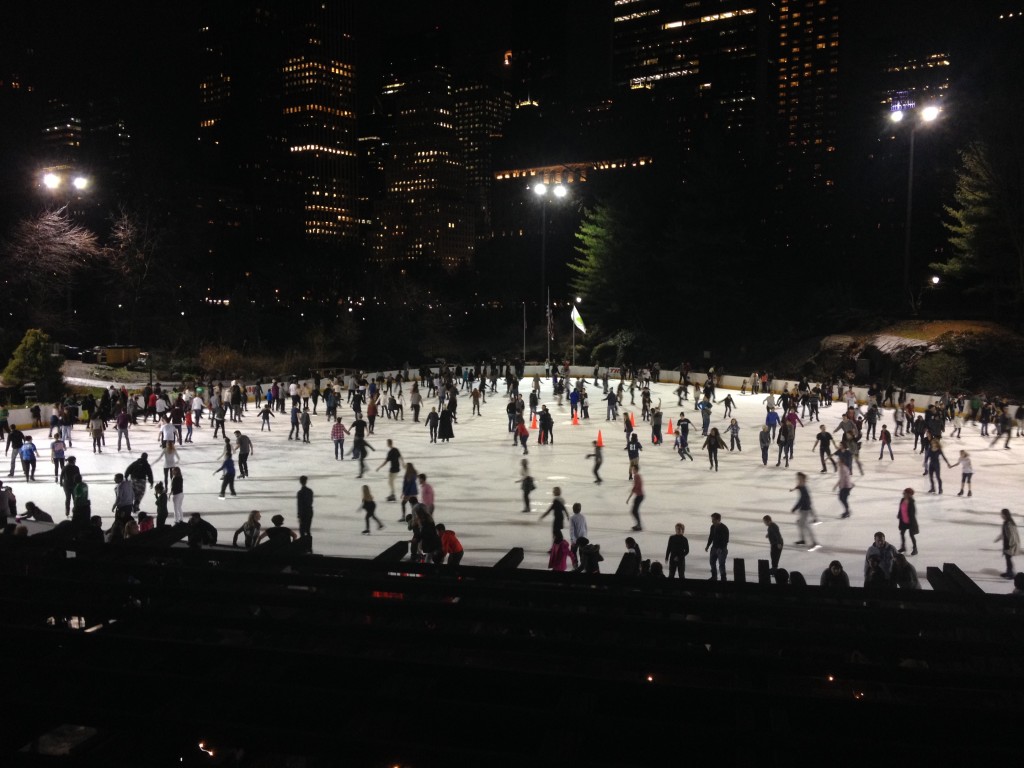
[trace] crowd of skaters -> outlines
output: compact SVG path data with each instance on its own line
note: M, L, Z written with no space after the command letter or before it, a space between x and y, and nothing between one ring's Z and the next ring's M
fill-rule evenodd
M854 466L864 475L859 452L864 441L880 441L879 461L888 453L891 462L895 459L887 423L877 430L887 405L892 408L897 437L914 435L913 449L922 455L923 475L929 476L929 494L942 494L941 464L962 469L959 495L972 495L973 467L967 450L961 450L956 464L948 461L941 442L948 426L953 437L959 438L966 420L982 425L980 435L993 437L992 447L1001 442L1008 450L1011 438L1024 432L1024 404L1013 410L1004 400L946 393L919 413L915 401L902 388L869 386L865 411L850 385L845 390L829 381L814 386L804 377L791 393L787 383L778 397L771 392L771 373L757 371L741 383L740 394L768 392L764 401L766 416L759 434L762 465L767 465L772 440L778 445L777 467L793 458L797 426L805 427L804 419L820 423L820 407L831 408L836 400L846 407L838 426L831 432L822 424L810 450L819 452L823 474L828 472L828 461L838 477L833 487L843 508L841 519L849 518ZM885 544L885 533L877 532L864 557L864 586L871 588L921 588L916 570L907 557L906 537L911 537L910 557L918 554L916 537L919 532L913 488L905 488L897 505L896 523L900 536L900 549ZM710 426L712 410L718 403L716 395L717 378L712 367L703 381L689 382L689 365L680 367L677 405L681 407L692 386L694 409L700 414L709 470L718 471L718 451L727 448L718 429ZM560 488L553 489L555 499L544 515L553 514L554 529L548 567L565 571L569 561L576 570L597 571L596 565L576 556L577 528L582 528L584 543L592 547L585 534L587 521L575 504L568 545L561 531L566 509ZM622 415L630 479L634 484L626 503L632 502L633 531L643 530L638 508L644 497L638 459L643 448L638 439L632 413ZM820 522L811 502L804 473L797 473L798 500L791 511L799 515L797 546L821 550L812 528ZM711 580L725 580L729 532L719 513L714 513L705 551L709 553ZM1003 508L1001 532L995 541L1001 543L1006 565L1002 577L1014 580L1016 593L1024 587L1012 563L1021 548L1013 513ZM651 422L651 444L662 444L661 419L653 420L661 407L652 407L646 371L630 371L630 403L640 391L642 420ZM620 573L665 576L660 563L641 559L635 538L628 536ZM771 575L781 583L791 583L789 571L778 567L784 544L778 524L765 514ZM680 522L670 537L665 559L671 576L685 574L685 557L690 551ZM594 370L594 387L602 386L608 405L606 421L616 421L626 385L624 368L617 388L609 391L608 377ZM681 411L673 438L680 460L694 460L689 448L689 431L695 426ZM821 586L849 586L849 579L840 561L833 561L819 577ZM730 451L742 451L738 421L732 417L726 429ZM593 442L593 482L602 483L599 471L603 461L602 446ZM523 460L524 494L529 512L529 491L535 486ZM730 393L721 402L727 418L735 405ZM584 380L578 378L575 390L585 389ZM804 576L794 573L792 583Z
M537 419L540 444L554 445L554 422L548 404L541 403L541 374L525 377L521 366L507 363L421 370L418 380L406 370L384 376L312 376L312 382L257 381L249 391L237 382L169 392L156 385L134 394L111 386L100 397L56 404L49 426L54 478L65 489L66 515L95 529L96 517L88 514L88 489L68 452L72 447L72 430L81 411L89 414L87 430L93 452L102 452L111 421L117 430L118 450L131 451L130 428L151 421L158 425L160 452L152 463L145 452L114 478L114 523L104 534L112 542L169 522L168 498L172 501L174 523L184 523L183 480L177 446L191 442L204 417L225 444L217 472L222 474L221 498L228 491L235 495L234 478L248 476L247 457L253 453L252 439L235 429L235 441L226 436L226 421L241 422L249 410L258 410L263 429L270 430L276 413L290 415L290 439L309 445L312 420L322 403L337 461L345 460L345 437L352 436L350 458L358 460L362 478L377 416L404 421L407 407L413 422L419 423L422 412L431 442L453 440L460 396L470 397L473 416L479 416L488 394L505 398L512 441L527 453L527 419ZM771 374L755 373L749 378L751 394L769 393L764 399L766 417L759 436L762 463L767 465L766 442L773 440L780 446L776 467L792 458L796 428L821 419L819 409L838 402L847 408L833 433L821 425L811 450L820 452L823 474L832 466L844 518L848 515L854 465L863 474L859 451L863 442L880 440L880 461L896 436L912 435L933 492L942 493L941 463L962 467L961 490L971 496L971 462L965 450L953 465L942 450L941 437L948 426L957 437L967 419L1008 448L1013 431L1019 436L1023 414L996 400L947 394L918 414L915 403L894 388L869 387L866 408L861 408L851 390L827 382L813 386L803 378L792 391L771 394ZM412 533L412 557L437 562L461 560L462 547L454 533L433 521L433 505L420 502L428 494L426 476L405 463L389 439L386 456L378 471L388 465L389 502L399 500L394 488L402 468L402 521ZM617 384L609 381L609 369L594 370L594 383L607 403L606 420L619 420L618 407L640 399L640 418L650 424L652 445L663 443L661 402L654 403L649 385L660 377L659 367L621 368ZM692 389L711 470L717 471L719 450L742 452L739 423L732 418L726 428L728 446L710 422L713 409L720 404L728 417L734 403L728 392L719 404L713 368L703 381L689 382L689 366L683 366L676 394L681 405ZM570 377L568 367L551 366L546 374L557 408L569 406L572 418L590 419L588 381ZM312 494L303 476L297 501L298 535L273 518L274 527L287 533L262 536L257 510L243 523L246 544L311 536ZM643 448L631 412L623 416L631 491L628 497L635 531L641 531L640 506L644 496L638 457ZM580 570L599 573L600 547L587 539L585 521L576 504L584 532L570 533L566 557ZM883 557L875 569L866 555L865 583L885 581L905 586L917 580L899 576L913 569L905 559ZM8 450L15 447L28 483L35 480L37 450L29 437L3 423ZM725 578L728 530L720 519L713 523L708 541L712 578ZM913 489L906 489L899 504L898 525L902 537L909 532L915 555L918 525L913 510ZM1020 550L1012 515L1004 509L1003 539L1007 578L1014 577L1012 557ZM784 545L778 527L766 516L772 573L787 579L778 562ZM366 512L364 534L383 528L369 486L364 486L360 508ZM673 435L680 460L691 459L687 435L694 426L682 412ZM659 563L642 560L635 539L629 538L625 547L639 574L664 575ZM679 524L665 555L670 575L685 575L685 562L680 562ZM156 520L138 508L148 484L156 499ZM817 547L810 521L801 520L799 546ZM524 459L521 481L527 508L534 483ZM893 408L895 434L877 426L887 405ZM595 483L601 483L602 445L593 445ZM560 524L553 532L552 563L563 542ZM44 521L48 514L26 504L26 517ZM347 426L337 412L342 401L353 413ZM153 482L152 464L164 468L164 483ZM195 513L187 524L213 529ZM569 517L563 512L548 508L556 521ZM205 530L205 543L217 537Z

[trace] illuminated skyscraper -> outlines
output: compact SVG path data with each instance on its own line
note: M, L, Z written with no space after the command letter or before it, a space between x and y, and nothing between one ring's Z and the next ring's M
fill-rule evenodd
M780 0L778 10L778 28L777 123L779 127L780 185L785 188L794 185L804 190L833 188L835 184L837 169L836 156L840 111L840 0Z
M614 0L613 72L616 85L635 91L652 91L660 105L660 110L677 123L678 139L686 150L700 147L696 135L713 133L725 139L749 162L763 150L762 142L769 136L769 98L775 51L773 44L775 31L774 2L762 0Z
M452 270L470 262L474 251L473 211L467 200L466 173L455 125L455 103L450 74L444 66L410 63L404 74L394 75L386 79L381 99L388 124L388 149L385 161L385 199L380 212L380 236L377 249L378 259L384 263L429 270L436 267Z
M300 233L309 242L332 243L355 235L357 170L354 48L351 37L351 5L343 0L296 1L206 5L199 32L200 60L198 137L210 183L219 205L236 224L255 227L257 240L289 239Z
M488 238L492 236L491 193L496 145L502 138L511 113L512 105L512 96L503 88L478 82L470 82L455 87L455 127L465 171L469 201L473 208L475 232L478 238Z

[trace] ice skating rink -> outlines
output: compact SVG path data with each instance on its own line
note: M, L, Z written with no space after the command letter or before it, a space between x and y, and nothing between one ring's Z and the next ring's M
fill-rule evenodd
M550 380L542 380L542 399L554 416L554 444L537 445L537 430L531 430L527 459L536 484L529 514L524 514L518 478L522 453L507 430L505 383L487 397L480 416L471 415L471 399L462 391L452 442L430 444L426 424L413 422L407 409L404 421L378 417L364 479L358 479L358 462L336 460L322 401L313 422L310 444L288 440L288 415L277 413L270 432L262 431L252 403L241 423L227 422L229 436L238 428L254 441L249 478L236 480L237 496L219 500L218 458L224 445L205 420L179 452L185 485L184 512L199 512L219 529L219 543L228 544L250 509L260 509L265 527L278 512L297 530L296 497L299 476L305 473L314 492L313 551L320 554L370 558L408 534L397 503L387 503L387 467L381 468L388 438L435 488L435 519L457 533L465 549L465 564L492 565L513 545L525 548L524 567L546 569L552 519L538 520L550 503L553 487L560 486L568 507L579 501L587 518L591 541L601 545L605 572L614 570L627 536L634 535L645 558L664 560L667 539L676 523L684 523L691 548L685 575L700 580L711 576L705 546L712 512L720 512L731 533L729 556L746 558L748 579L756 577L756 560L769 557L762 516L769 513L780 526L786 546L779 565L815 584L831 559L841 560L854 586L862 583L865 552L878 529L898 548L897 507L904 487L916 489L919 555L909 558L926 590L925 568L953 561L989 593L1010 593L999 542L1001 508L1008 506L1020 526L1024 521L1016 504L1023 480L1024 442L1011 441L1009 451L980 436L978 425L965 424L962 437L943 440L945 456L955 464L962 449L969 451L974 467L973 497L958 497L961 470L942 467L944 494L929 495L920 453L912 451L913 437L894 438L895 460L878 458L880 443L864 440L861 448L862 476L855 469L849 519L841 519L833 471L822 474L815 441L818 423L797 427L795 457L788 468L775 466L778 450L772 445L768 466L762 466L757 435L765 416L764 396L733 393L743 451L719 451L719 472L710 471L692 398L678 408L673 384L653 384L652 401L664 410L665 445L652 445L650 425L641 420L639 390L631 407L627 391L618 422L607 420L601 389L588 380L590 417L573 426L568 402L560 408L551 393ZM114 476L146 450L160 480L158 432L152 423L131 428L133 452L116 450L116 430L108 429L104 453L93 455L84 425L75 428L72 449L90 489L93 512L111 524ZM30 500L58 520L63 519L64 493L53 480L46 429L27 430L41 450L35 483L25 483L19 461L14 478L3 477L17 496L19 513ZM631 490L621 413L633 411L643 447L640 462L646 497L641 508L643 531L635 534L626 499ZM796 546L795 473L803 470L820 523L814 531L822 547L815 552ZM683 411L694 424L689 442L695 461L680 461L667 428L670 417L674 425ZM385 529L364 536L359 492L364 482L372 488ZM593 483L592 461L585 458L600 431L604 442L603 484ZM722 400L729 391L720 389L711 420L728 444ZM821 423L832 430L838 425L844 404L821 408ZM153 495L148 492L141 509L154 514ZM338 413L348 425L352 410L343 402ZM881 420L893 431L892 410L886 409ZM531 382L529 377L520 384L525 398ZM425 414L437 400L425 400Z

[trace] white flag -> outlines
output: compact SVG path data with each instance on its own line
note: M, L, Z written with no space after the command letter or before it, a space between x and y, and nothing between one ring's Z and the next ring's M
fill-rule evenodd
M586 334L586 329L583 321L577 308L574 306L571 313L571 318L576 327L583 333Z

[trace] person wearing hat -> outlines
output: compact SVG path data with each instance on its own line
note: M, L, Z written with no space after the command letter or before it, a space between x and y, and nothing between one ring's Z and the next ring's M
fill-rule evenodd
M256 542L257 546L265 537L268 541L268 543L277 546L282 546L294 540L298 539L298 535L292 530L284 526L285 519L282 515L276 514L271 519L273 527L265 529L261 532Z

